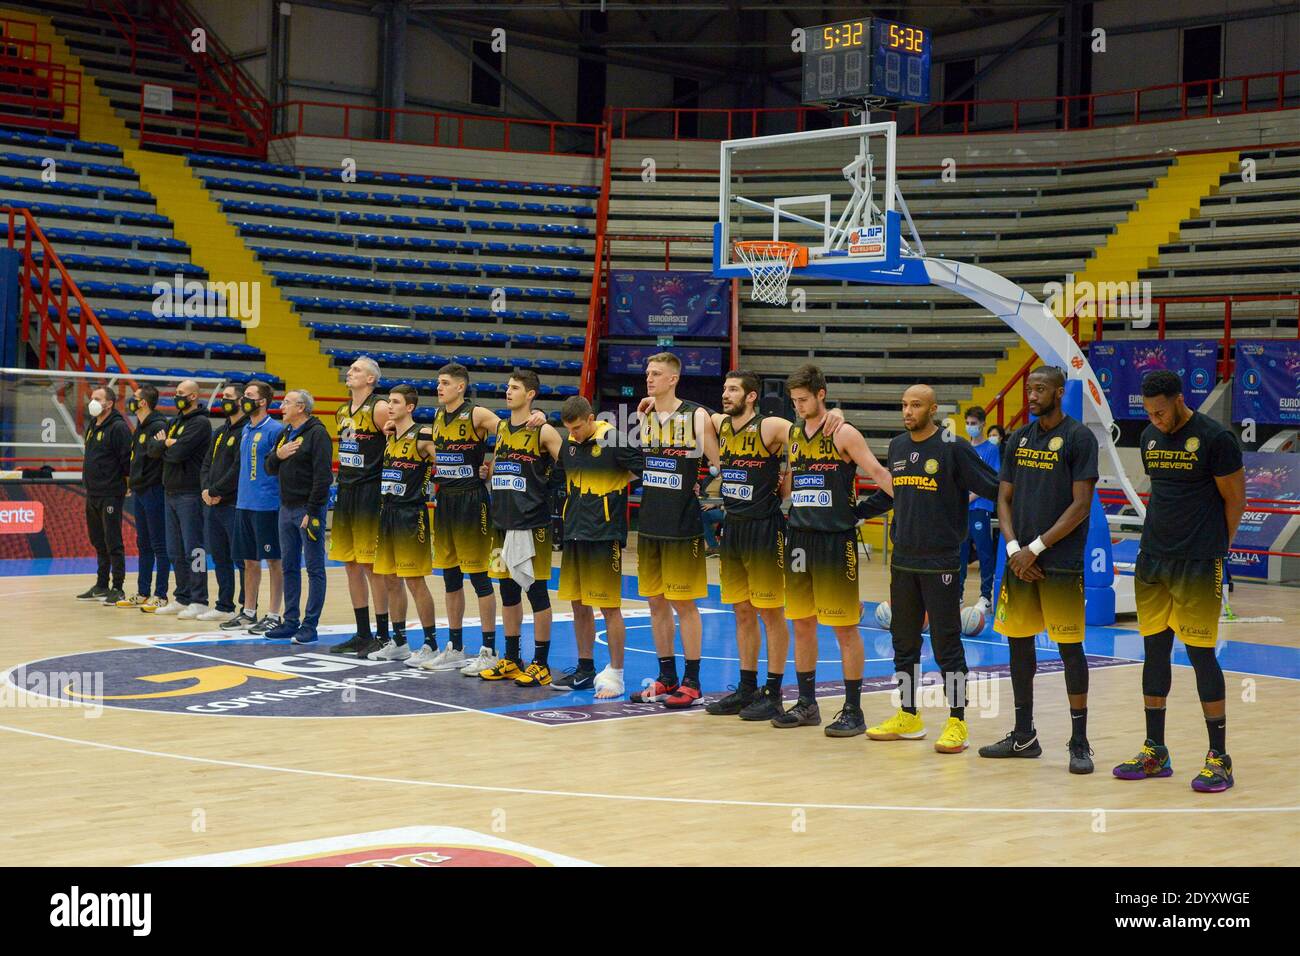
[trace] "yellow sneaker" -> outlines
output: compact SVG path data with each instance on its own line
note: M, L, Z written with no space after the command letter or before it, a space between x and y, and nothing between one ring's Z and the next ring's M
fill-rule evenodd
M876 740L922 739L927 735L920 713L912 714L900 709L895 715L882 723L870 728L866 731L868 738Z
M481 679L489 681L512 680L521 677L523 673L515 662L507 658L500 658L494 667L480 671L478 675Z
M126 597L116 602L115 606L119 608L125 608L140 607L146 604L151 598L137 593L130 597Z
M942 753L960 753L969 747L969 734L966 722L958 718L949 716L941 735L935 744L935 751Z
M149 598L141 604L139 609L145 613L154 613L160 608L164 607L167 603L166 598L160 598L155 596Z
M533 662L514 680L515 686L526 687L550 684L552 679L549 668Z

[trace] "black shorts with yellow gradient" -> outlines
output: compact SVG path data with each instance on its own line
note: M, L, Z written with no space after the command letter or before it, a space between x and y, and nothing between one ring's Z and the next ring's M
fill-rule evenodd
M785 517L779 512L770 517L749 519L730 515L726 517L719 545L721 601L727 604L748 602L755 608L777 608L785 606Z
M427 506L423 501L406 504L390 500L385 502L379 516L377 542L372 573L383 575L395 575L402 578L421 577L432 572L432 526Z
M532 563L532 573L535 580L549 581L552 568L553 538L551 529L549 525L526 530L532 537L534 552ZM501 554L505 544L506 530L493 527L489 568L489 575L492 579L505 580L511 577L509 570L502 561Z
M367 482L339 486L332 520L329 556L331 560L373 565L375 559L381 499L380 482L376 480Z
M437 495L436 532L434 539L434 566L441 570L457 567L465 573L488 572L492 546L492 530L489 518L489 499L486 489L481 485L461 491L447 491L440 488Z
M1216 644L1222 607L1224 573L1222 558L1198 559L1182 559L1154 557L1139 551L1134 574L1135 597L1139 628L1144 637L1158 634L1171 627L1187 646L1214 648Z
M611 540L591 541L571 539L564 542L563 547L558 599L570 601L594 608L620 608L622 603L622 577L621 564L622 550L620 542Z
M1049 637L1057 643L1078 643L1083 641L1085 628L1083 572L1045 569L1043 579L1025 582L1007 568L1003 576L995 611L994 628L997 633L1010 638L1034 637L1046 630Z
M856 626L861 618L861 602L859 593L857 539L856 530L852 528L842 531L815 531L791 528L786 537L785 560L785 616L792 621L815 616L820 624L831 626Z

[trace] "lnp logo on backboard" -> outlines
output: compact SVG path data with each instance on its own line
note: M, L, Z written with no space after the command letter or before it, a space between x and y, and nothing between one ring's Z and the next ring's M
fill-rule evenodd
M885 251L884 234L884 227L880 225L874 225L854 230L850 234L848 251L850 255L877 256L883 256Z

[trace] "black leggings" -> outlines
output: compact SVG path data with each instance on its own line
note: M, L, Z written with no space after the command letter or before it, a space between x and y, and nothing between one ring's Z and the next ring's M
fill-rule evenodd
M936 660L940 667L950 708L962 708L966 702L965 680L968 669L960 636L960 587L957 573L922 573L896 569L891 569L890 599L892 615L891 632L894 651L894 664L902 706L910 711L917 707L915 688L921 678L922 629L924 618L928 612L931 641Z

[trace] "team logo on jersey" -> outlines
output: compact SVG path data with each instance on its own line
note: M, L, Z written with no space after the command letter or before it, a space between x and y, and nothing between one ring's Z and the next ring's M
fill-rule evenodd
M912 452L909 457L910 462L915 463L919 460L919 452Z
M953 575L949 574L943 574L941 577L942 583L946 586L951 584L953 580Z
M1200 441L1198 437L1193 436L1188 438L1185 443L1185 450L1190 453L1194 453L1200 448Z
M1024 447L1027 443L1028 439L1027 436L1020 438L1019 445L1020 447Z
M799 444L796 442L791 444L790 453L792 457L798 457L799 453Z
M1156 442L1155 440L1150 440L1147 445L1147 449L1150 450L1154 449Z
M939 466L936 459L930 458L925 463L924 468L925 474L933 475L937 473Z
M600 457L602 451L601 446L597 444L592 446L591 454L593 458Z
M1049 440L1048 447L1050 451L1058 451L1064 444L1063 438L1059 436L1056 436Z

